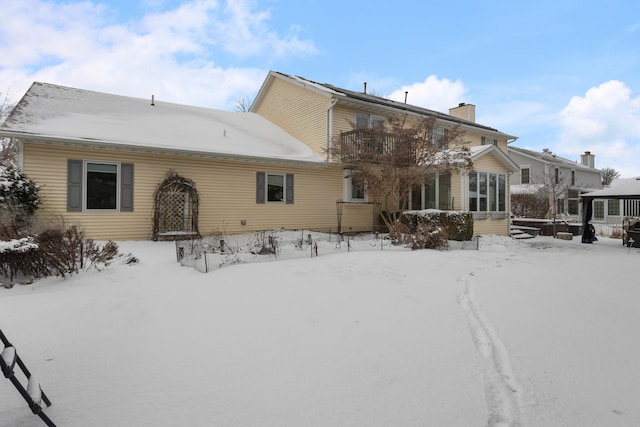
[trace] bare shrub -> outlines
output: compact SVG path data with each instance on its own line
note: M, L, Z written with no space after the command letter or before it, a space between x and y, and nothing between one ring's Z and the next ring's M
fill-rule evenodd
M117 244L110 240L101 246L92 240L84 240L83 235L76 227L72 226L66 229L58 228L48 228L35 235L5 240L0 244L0 272L13 283L15 276L20 275L32 279L52 276L65 277L78 272L80 268L84 270L97 269L107 266L120 256ZM5 236L14 232L12 228L6 227L1 230ZM134 263L138 260L129 254L126 263Z
M102 246L96 243L92 240L86 240L83 245L83 266L84 270L89 270L94 268L99 269L103 266L107 266L119 255L118 251L118 247L116 243L112 241L108 241Z
M413 240L412 233L408 225L404 223L397 219L389 224L389 228L388 237L394 244L412 244Z
M530 218L545 218L549 210L549 198L544 194L536 193L512 194L511 195L511 206L512 214L517 217Z
M448 247L448 234L443 227L437 227L434 229L426 223L422 222L418 224L418 225L416 230L412 233L412 243L411 247L413 250L420 249L431 249L446 250Z

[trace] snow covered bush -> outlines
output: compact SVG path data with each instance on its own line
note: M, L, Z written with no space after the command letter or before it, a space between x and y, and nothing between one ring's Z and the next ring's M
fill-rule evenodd
M421 248L426 248L443 249L447 247L448 240L465 241L471 240L473 236L473 217L471 213L467 212L453 211L426 210L422 211L411 211L403 213L402 223L406 225L407 231L411 236L410 240L412 248L416 249Z
M38 195L39 187L36 183L27 177L18 169L11 166L0 167L0 209L3 214L3 225L7 226L6 221L14 222L21 226L25 225L40 205L40 200Z
M14 283L16 277L22 282L26 281L30 282L38 278L53 276L65 277L78 272L81 267L83 270L100 269L107 266L121 255L115 242L109 241L102 245L98 244L92 240L85 240L82 233L73 226L67 229L57 228L49 228L36 235L5 241L0 241L0 272L9 283ZM138 260L129 254L125 262L134 264Z

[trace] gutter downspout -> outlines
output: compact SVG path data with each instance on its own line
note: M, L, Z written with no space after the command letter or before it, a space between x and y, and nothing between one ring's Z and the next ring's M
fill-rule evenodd
M24 171L24 149L22 141L15 137L11 137L11 141L12 145L16 148L17 156L16 160L18 169L22 171Z
M327 136L326 134L327 139L326 143L327 155L327 162L330 162L333 156L333 145L332 141L333 129L333 107L337 104L337 99L333 99L330 105L327 109Z

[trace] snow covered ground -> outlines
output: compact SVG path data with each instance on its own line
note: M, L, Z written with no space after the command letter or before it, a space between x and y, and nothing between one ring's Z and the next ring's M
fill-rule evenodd
M174 243L120 242L121 251L140 258L138 265L116 264L102 271L85 272L65 280L53 278L10 289L0 288L0 327L14 344L54 404L45 411L60 427L162 426L369 426L640 426L640 370L639 249L622 247L620 240L603 238L591 245L542 237L523 241L490 236L480 238L479 250L413 251L379 246L376 242L355 242L351 252L320 250L318 257L292 257L304 250L283 245L277 261L236 264L205 274L177 263ZM42 426L9 382L0 378L0 426Z

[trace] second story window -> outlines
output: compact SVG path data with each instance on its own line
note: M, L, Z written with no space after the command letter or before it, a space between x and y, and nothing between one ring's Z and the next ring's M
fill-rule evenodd
M379 116L369 115L371 114L358 112L357 111L355 119L356 118L355 124L357 129L376 128L380 128L384 126L384 118Z
M481 139L481 144L484 145L497 145L497 139L494 139L486 137L483 136Z
M528 167L522 167L521 170L521 184L529 184L530 182L530 168Z
M434 147L442 149L448 149L448 142L447 140L448 132L446 129L442 128L437 128L434 130L432 143Z

